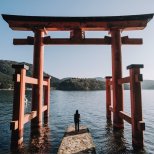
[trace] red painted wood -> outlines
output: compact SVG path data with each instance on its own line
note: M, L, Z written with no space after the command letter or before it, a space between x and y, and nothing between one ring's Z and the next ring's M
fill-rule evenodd
M111 102L111 87L110 82L112 78L113 77L106 77L106 115L107 119L111 120L111 112L109 106L110 108Z
M118 84L118 80L122 78L122 64L121 47L121 41L120 30L114 29L116 30L111 30L112 44L112 78L113 96L113 124L114 128L122 128L124 127L123 120L119 115L119 112L122 111L123 111L123 90L122 85L120 85Z
M130 82L131 98L131 109L132 125L132 143L134 147L138 147L142 148L144 144L143 135L143 130L138 127L141 120L142 121L143 121L142 114L142 107L141 90L141 86L140 82L137 82L136 79L136 75L139 75L140 73L140 68L133 67L135 68L130 68Z
M43 81L43 85L46 86L48 86L48 82L47 81Z
M24 124L25 124L30 121L37 116L37 111L32 111L31 113L25 114L24 119Z
M24 113L25 99L25 83L26 69L22 69L21 71L20 78L21 76L20 81L20 92L19 96L20 94L19 98L20 97L19 112L19 119L18 123L19 135L20 142L24 141L23 140L23 136L24 122Z
M32 120L32 127L38 126L42 126L42 116L43 94L43 74L44 56L44 47L43 42L44 32L40 30L35 30L34 48L33 65L33 77L38 79L38 85L33 85L32 100L32 110L37 111L37 117Z
M26 69L25 65L14 65L13 68L15 68L15 75L13 76L18 76L19 73L20 75L20 82L16 81L14 83L14 93L13 106L13 110L12 121L14 121L14 123L13 125L18 129L12 129L11 140L11 147L17 146L23 142L23 136L24 120L24 110L25 88L25 81ZM10 128L12 127L10 124Z
M18 121L19 119L19 111L20 97L19 98L20 92L20 83L16 82L14 82L14 92L13 96L14 94L13 103L13 108L12 121ZM18 129L14 130L12 130L11 135L11 148L14 148L15 145L17 148L18 144L18 140L19 136ZM19 69L15 69L15 77L19 72L20 74L20 70Z
M48 84L49 85L45 86L44 93L44 105L47 106L47 109L44 113L44 122L47 122L49 118L50 106L50 77L46 77L45 80L46 80Z
M38 84L38 79L33 78L31 77L27 77L26 75L25 81L26 79L26 83L31 84Z
M81 28L82 30L89 31L93 30L95 31L99 30L110 31L110 29L117 27L118 29L125 30L141 30L146 27L148 22L153 18L153 14L134 15L124 16L119 16L99 17L55 17L35 16L29 16L11 15L7 15L3 14L2 16L4 20L8 23L10 28L14 30L32 30L32 27L38 27L38 26L44 30L44 28L48 31L56 31L60 30L64 31L65 30L69 31L77 28Z
M47 105L44 105L42 108L42 112L45 112L47 109Z
M102 38L82 38L82 35L81 38L70 38L72 39L68 38L69 39L65 38L50 38L50 36L46 36L48 37L45 37L43 42L44 42L45 45L111 45L111 37L104 36L106 37ZM142 39L137 38L133 38L123 37L120 39L122 40L122 44L127 45L138 45L142 44ZM14 39L13 42L14 45L34 45L34 39L33 37L29 37L26 39Z
M26 76L25 77L25 82L29 84L36 84L37 86L38 82L38 79ZM20 82L20 74L17 74L16 78L14 79L16 82ZM43 85L47 86L48 84L48 82L47 81L43 81Z
M119 112L119 113L121 117L122 118L126 121L131 124L132 122L132 118L130 117L131 116L126 113L122 111Z
M130 77L124 77L126 78L122 78L118 80L118 84L129 83L130 81Z

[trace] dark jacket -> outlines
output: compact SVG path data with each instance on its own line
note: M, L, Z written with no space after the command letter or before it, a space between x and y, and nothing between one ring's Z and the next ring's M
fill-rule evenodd
M80 121L80 114L74 114L74 121L75 123L79 123Z

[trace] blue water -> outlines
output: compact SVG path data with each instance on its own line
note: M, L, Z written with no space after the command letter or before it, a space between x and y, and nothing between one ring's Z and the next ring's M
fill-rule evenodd
M59 91L55 90L51 91L51 95L50 116L49 124L40 129L40 134L31 136L30 129L30 123L26 123L24 131L24 143L20 149L14 149L14 151L10 151L10 144L11 132L9 129L10 123L12 116L12 109L13 91L0 91L0 154L13 153L47 153L56 154L60 143L65 131L65 130L70 123L73 123L73 115L76 109L78 109L81 115L81 124L85 125L89 128L95 143L96 147L96 152L99 154L133 154L137 153L150 154L154 153L154 90L142 90L143 106L143 113L144 119L146 126L146 130L144 133L144 141L145 145L143 150L139 150L137 151L133 150L131 142L131 125L125 122L125 129L120 131L113 131L112 124L106 121L105 104L105 91ZM124 95L124 107L126 112L130 113L130 92L125 90ZM25 110L25 112L30 111L31 91L27 91L26 96L29 101Z

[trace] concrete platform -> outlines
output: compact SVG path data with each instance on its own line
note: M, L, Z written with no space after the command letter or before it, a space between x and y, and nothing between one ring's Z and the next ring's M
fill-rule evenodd
M88 128L84 126L80 126L80 130L79 132L75 132L75 130L74 125L70 125L67 129L60 145L58 152L58 154L96 154L95 150L95 146L93 142L91 134L89 132Z

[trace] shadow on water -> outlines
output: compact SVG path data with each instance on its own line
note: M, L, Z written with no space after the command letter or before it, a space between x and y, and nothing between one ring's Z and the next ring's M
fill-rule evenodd
M32 130L30 136L29 145L27 146L24 145L24 143L17 148L11 148L11 152L12 154L23 153L32 153L30 154L37 153L49 153L49 152L51 148L51 143L49 138L50 134L50 130L48 126L48 124L46 124L42 127L38 128Z

